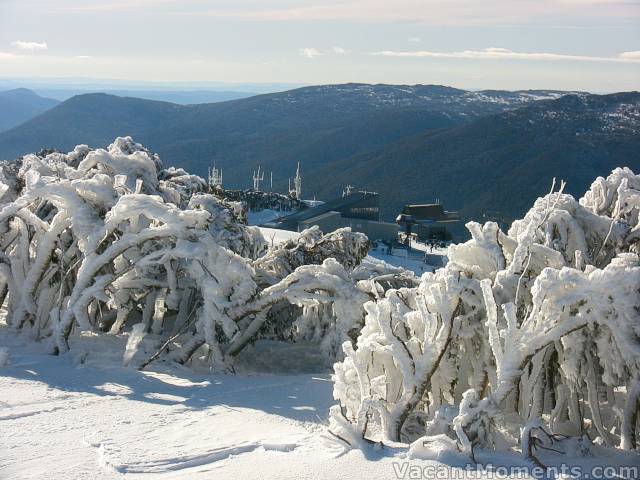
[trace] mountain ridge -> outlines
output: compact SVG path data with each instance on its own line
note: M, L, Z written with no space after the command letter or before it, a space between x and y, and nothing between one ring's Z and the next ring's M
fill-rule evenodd
M0 91L0 132L8 130L19 125L40 114L54 107L60 103L56 100L37 95L34 91L24 88L17 88L12 90Z
M532 100L530 91L522 93L501 91L473 92L437 85L341 84L299 88L285 92L257 95L249 98L208 104L183 105L96 93L79 95L63 102L44 116L38 116L25 125L0 134L0 156L10 158L27 153L45 145L49 148L70 149L78 142L100 145L110 141L115 135L132 134L162 153L166 149L172 162L180 159L172 157L176 150L167 139L163 127L180 134L181 138L192 135L187 141L197 144L215 129L228 137L220 140L222 145L235 135L254 135L260 127L268 133L283 133L294 127L324 128L327 120L333 128L342 126L349 116L369 114L375 111L403 111L405 116L411 116L411 112L422 118L426 107L430 115L419 126L424 129L440 128L520 105ZM232 165L238 160L237 156L218 147L217 138L196 154L212 158L230 153ZM110 121L102 130L94 128L97 110ZM149 115L159 115L157 123L149 119ZM169 114L173 115L170 126L165 125ZM114 128L114 123L124 125L118 132ZM536 99L543 95L545 91L536 91ZM195 171L202 173L205 169L196 165ZM559 92L553 91L548 95L559 96ZM409 129L407 135L418 132ZM287 117L296 116L289 123Z
M624 92L605 96L593 95L564 97L481 118L471 123L444 130L424 133L403 139L379 149L326 166L326 170L342 173L333 176L338 184L343 179L361 178L368 188L383 191L383 215L390 221L405 202L421 203L440 198L447 208L460 211L465 219L477 219L490 210L508 223L519 216L531 202L548 191L553 177L568 181L567 192L580 197L597 175L606 176L614 167L627 166L640 171L640 92ZM339 193L316 181L310 186L321 195L333 195ZM312 182L321 172L309 172L308 176ZM421 169L428 171L428 175L419 175L414 172ZM429 193L421 196L420 191Z
M118 136L129 135L159 154L167 165L181 166L202 176L213 162L224 169L225 185L238 188L249 187L251 174L260 164L263 171L274 173L274 189L286 189L288 176L292 176L297 162L301 161L306 195L327 198L340 193L344 185L351 184L382 192L384 218L391 221L403 203L423 203L439 197L447 208L460 210L465 218L477 218L488 211L496 211L507 220L519 216L532 199L547 192L552 177L566 178L577 195L583 193L585 181L625 163L637 170L640 126L639 95L636 91L602 95L553 91L491 91L471 92L449 87L345 84L311 87L211 104L185 105L92 93L75 97L16 128L0 134L0 158L12 158L47 146L67 151L80 142L102 147ZM509 185L529 175L532 179L517 189ZM484 188L480 179L494 182L493 188ZM496 188L510 195L492 195ZM488 176L484 170L499 172Z

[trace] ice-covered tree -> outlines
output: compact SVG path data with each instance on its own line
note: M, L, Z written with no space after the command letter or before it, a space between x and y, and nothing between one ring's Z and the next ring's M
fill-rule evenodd
M371 440L410 441L425 436L447 435L471 456L475 448L510 448L519 444L530 458L541 444L584 435L605 445L637 450L640 376L640 177L627 169L617 169L607 178L598 178L580 201L563 193L563 187L537 200L529 212L505 233L494 223L468 223L471 241L450 247L448 265L419 279L401 269L367 260L368 239L347 229L325 234L314 228L281 245L269 246L257 229L243 224L243 206L213 193L203 179L176 168L163 169L160 158L126 136L103 150L78 145L71 153L44 152L0 165L0 300L6 305L8 326L34 339L49 342L53 352L64 353L82 333L129 336L123 362L131 365L137 346L145 334L155 336L161 348L144 364L163 356L187 364L192 358L207 358L215 369L225 369L246 346L261 338L316 342L330 359L336 359L334 396L340 403L331 409L331 431L354 445Z
M574 436L588 435L593 441L628 449L637 448L638 382L640 375L640 177L626 168L615 170L607 179L599 178L579 201L559 190L537 200L525 217L513 223L507 234L499 230L496 224L467 224L473 239L463 244L450 246L448 265L432 274L424 274L419 287L388 290L383 298L365 305L367 316L356 344L344 343L345 359L335 365L334 396L340 404L332 408L332 432L355 445L367 440L411 441L423 436L446 434L457 441L460 449L472 455L475 447L506 449L520 443L520 429L543 422L555 435Z
M314 338L332 359L342 352L337 346L356 335L364 320L363 303L397 282L416 281L398 270L358 268L368 251L368 238L345 229L324 235L317 228L302 233L298 239L270 249L258 229L242 223L242 205L213 195L203 179L176 168L163 169L159 157L127 137L118 139L105 150L79 146L69 153L45 152L1 165L0 180L0 292L7 303L7 324L36 339L50 341L53 352L67 352L73 334L85 331L117 335L137 324L137 337L148 332L163 340L159 355L170 351L169 356L185 363L195 355L208 356L215 368L222 368L248 344L274 331L289 339L309 338L308 311L322 312Z

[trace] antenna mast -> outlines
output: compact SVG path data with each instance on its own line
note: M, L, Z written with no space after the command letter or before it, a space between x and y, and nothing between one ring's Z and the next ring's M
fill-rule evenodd
M295 191L297 200L300 200L302 195L302 178L300 174L300 165L298 161L297 165L296 176L294 180Z
M213 188L214 187L218 186L222 187L223 180L222 173L222 169L216 167L214 162L213 168L209 167L208 176L209 186Z
M260 182L264 180L264 172L261 172L261 168L259 165L257 172L255 170L253 173L253 189L256 191L260 191Z

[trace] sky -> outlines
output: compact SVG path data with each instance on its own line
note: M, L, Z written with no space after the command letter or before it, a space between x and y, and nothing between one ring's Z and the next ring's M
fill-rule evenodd
M470 89L515 89L538 88L607 92L640 89L640 0L211 0L0 0L0 77L40 77L110 79L178 84L182 82L272 83L317 84L353 82L409 84L441 84Z

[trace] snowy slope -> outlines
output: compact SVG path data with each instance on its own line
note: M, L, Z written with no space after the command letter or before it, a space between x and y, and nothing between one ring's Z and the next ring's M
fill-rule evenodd
M331 399L332 386L329 374L255 375L212 375L159 363L152 372L144 372L122 367L120 356L110 352L123 352L124 336L100 337L90 336L77 340L71 353L60 357L49 356L38 346L16 337L0 323L0 349L8 349L11 364L0 368L0 479L159 479L385 479L396 478L393 467L430 468L447 478L461 478L461 458L451 453L441 452L440 461L405 458L407 449L393 448L345 451L339 442L326 435L324 428ZM515 454L487 457L481 451L478 458L493 463L474 478L486 478L500 465L526 465ZM617 465L634 465L638 455L621 453L605 462ZM587 469L602 463L604 458L564 458Z
M93 349L82 365L82 353L57 359L41 353L14 354L17 349L12 348L12 365L3 368L0 383L2 398L0 418L3 433L0 442L0 478L104 478L137 477L149 474L171 478L213 478L230 478L243 472L240 478L255 478L268 470L276 479L284 466L279 460L285 455L298 463L300 469L310 448L321 450L317 414L324 414L331 400L331 386L327 376L255 377L195 375L187 372L142 373L119 366L115 359L109 370L95 368L92 363L96 345L88 340ZM6 346L6 336L2 335L2 344Z
M9 347L12 364L0 370L0 479L23 479L63 478L68 479L163 478L278 479L391 478L393 457L367 458L359 451L344 453L341 447L325 435L323 426L330 406L332 385L328 374L246 376L195 374L191 370L161 365L160 371L142 372L122 367L118 357L113 357L109 368L97 368L97 359L104 361L109 354L103 339L87 337L74 346L75 353L61 357L52 357L8 334L6 327L0 327L0 348ZM125 339L114 337L112 343L123 343Z

